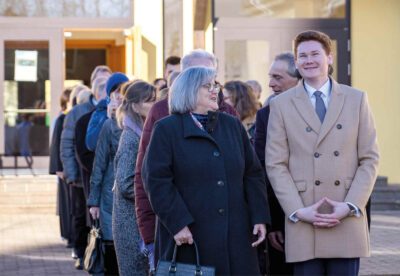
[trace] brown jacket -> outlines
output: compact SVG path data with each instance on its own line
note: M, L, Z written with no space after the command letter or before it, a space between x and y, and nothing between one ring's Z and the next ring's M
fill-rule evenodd
M307 223L301 222L294 223L286 218L285 222L286 234L286 256L288 262L298 262L316 258L348 258L369 256L369 237L365 210L365 206L375 183L379 158L375 126L368 103L366 94L348 86L339 84L332 79L332 94L324 121L322 126L301 81L298 85L272 100L268 129L266 152L266 167L269 178L278 199L287 217L298 209L311 205L326 196L336 201L350 202L359 207L363 214L361 217L346 217L338 226L328 229L318 229ZM320 212L328 212L328 206L322 206Z
M146 244L154 242L155 230L155 216L143 186L141 171L144 157L151 135L155 122L169 115L168 102L168 98L166 98L154 104L149 113L144 124L143 131L141 138L136 162L134 183L135 193L135 205L138 225L141 236ZM224 102L219 95L219 104L221 112L224 112L239 117L235 109Z

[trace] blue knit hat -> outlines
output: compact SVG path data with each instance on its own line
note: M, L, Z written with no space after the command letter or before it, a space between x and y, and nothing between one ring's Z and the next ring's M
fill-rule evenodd
M128 77L124 74L120 72L115 72L109 77L106 84L106 88L107 96L109 97L112 91L113 91L120 85L125 82L129 81Z

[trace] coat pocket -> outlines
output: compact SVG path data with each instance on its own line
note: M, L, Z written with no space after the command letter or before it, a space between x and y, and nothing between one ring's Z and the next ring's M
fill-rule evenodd
M353 181L353 179L351 178L349 179L345 179L344 183L345 185L345 189L348 189L346 190L350 189L351 185Z
M306 191L307 188L306 181L295 181L295 183L296 187L299 192L303 192Z

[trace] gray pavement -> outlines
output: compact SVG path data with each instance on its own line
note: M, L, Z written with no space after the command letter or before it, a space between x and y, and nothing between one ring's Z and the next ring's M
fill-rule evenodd
M0 177L0 275L88 275L84 272L75 270L73 266L74 262L71 257L71 250L65 247L65 242L61 240L59 233L59 223L58 218L55 214L56 198L56 178L52 176L40 175L34 177L27 175ZM360 275L400 275L400 211L392 211L388 212L375 212L372 217L371 242L372 257L361 259Z

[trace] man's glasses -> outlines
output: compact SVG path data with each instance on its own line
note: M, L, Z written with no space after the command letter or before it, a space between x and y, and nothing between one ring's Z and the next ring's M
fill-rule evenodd
M218 93L221 91L221 85L217 83L213 84L209 83L207 84L201 85L206 88L207 88L208 92L210 92L210 93L214 91Z

